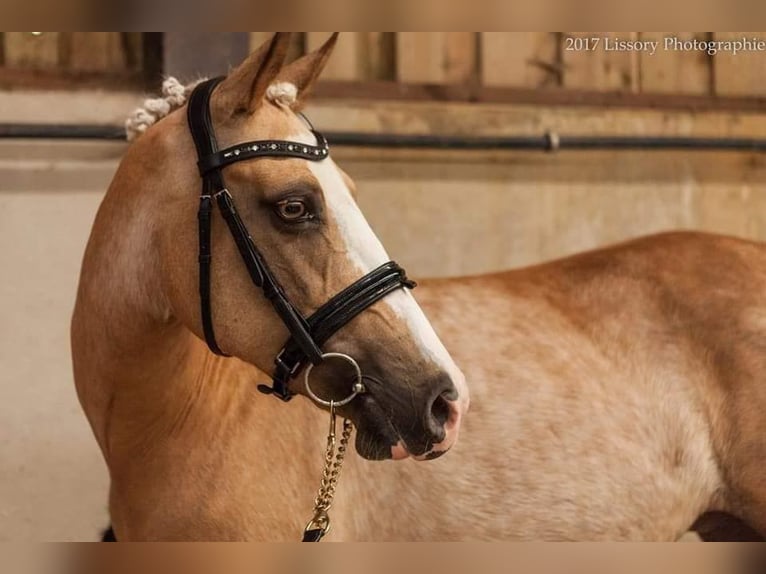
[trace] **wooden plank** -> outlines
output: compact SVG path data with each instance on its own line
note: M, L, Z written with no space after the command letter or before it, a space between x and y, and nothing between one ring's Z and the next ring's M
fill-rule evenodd
M652 110L629 108L605 110L599 107L558 107L519 105L491 106L433 102L428 105L413 106L410 102L346 100L325 101L310 102L307 109L312 120L318 128L335 132L359 132L377 134L395 134L480 137L542 136L546 128L553 128L562 135L625 136L660 134L669 137L761 138L766 131L766 113L710 112L703 114L687 111ZM433 149L434 156L446 150ZM766 161L762 161L764 170Z
M394 79L395 58L394 33L378 32L345 32L340 34L336 48L322 75L322 80L337 80L354 81L388 79ZM318 48L328 39L328 32L307 32L306 37L306 50L310 51Z
M367 46L368 50L367 59L367 72L366 79L371 80L394 80L396 77L396 33L390 32L367 32Z
M71 70L91 72L120 72L127 69L126 58L123 41L120 32L75 32L65 34L65 40L61 45L61 61L63 66Z
M397 77L400 82L433 83L469 83L477 79L478 41L477 34L472 32L397 32Z
M638 32L566 32L563 40L562 55L564 70L563 85L567 87L603 91L616 91L637 92L639 84L638 69L638 51L617 51L608 49L609 45L613 45L618 40L636 40Z
M52 69L57 67L59 63L59 48L60 34L56 32L46 32L38 34L27 32L5 32L4 39L5 65L12 68L45 69Z
M288 50L287 57L288 62L292 61L306 54L307 53L306 46L306 32L293 32Z
M712 58L706 53L702 51L696 51L664 49L665 38L675 37L682 41L708 41L710 34L706 32L640 32L640 39L661 42L654 56L645 52L641 52L640 63L641 91L655 93L711 94L712 88Z
M482 61L481 70L482 84L490 86L512 86L543 87L557 85L561 83L560 34L551 32L483 32L480 37Z
M360 80L365 78L365 72L367 52L365 48L366 32L346 32L339 35L335 49L322 74L322 79L335 80ZM306 32L306 51L310 52L319 48L330 37L327 32Z
M156 92L160 82L149 83L146 75L142 72L123 72L112 74L105 74L101 72L85 72L54 69L37 69L9 68L0 68L0 90L28 89L33 90L59 90L64 91L79 90L123 90L134 91L141 88L149 93ZM160 78L159 74L151 77L155 79Z
M450 32L445 35L444 43L445 47L444 72L444 81L448 83L456 83L471 82L478 79L478 34L471 32Z
M766 54L761 50L745 50L734 55L730 52L720 52L713 57L713 64L715 87L715 94L725 96L766 96ZM714 40L731 41L736 41L744 38L758 42L766 41L766 32L713 32Z
M766 113L766 97L715 97L687 94L661 94L622 92L606 92L590 90L552 88L545 90L530 88L477 86L467 90L462 86L451 84L436 85L432 84L407 84L396 82L377 81L360 83L356 82L328 81L319 83L314 93L316 98L445 102L462 102L466 101L486 103L531 105L540 107L551 106L575 106L617 108L648 108L664 110L684 110L697 112L719 110Z
M144 38L142 33L120 33L120 40L123 48L125 68L132 71L144 70Z
M397 81L405 83L419 83L440 82L443 77L442 49L443 33L407 32L399 32L396 37L397 55Z
M306 37L306 33L298 32L293 32L291 38L290 47L289 45L286 61L290 62L305 54ZM275 32L250 32L250 51L253 51L272 38Z

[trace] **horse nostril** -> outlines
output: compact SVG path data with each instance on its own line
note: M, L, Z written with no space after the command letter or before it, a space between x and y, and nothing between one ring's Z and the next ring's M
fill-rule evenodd
M429 425L434 432L434 434L438 436L444 434L444 427L449 419L450 409L447 399L445 398L446 392L437 396L430 408L430 416L431 424Z
M426 421L425 428L430 436L430 441L434 444L442 442L447 435L447 425L449 421L452 410L448 398L454 394L452 391L445 391L436 396L426 414Z

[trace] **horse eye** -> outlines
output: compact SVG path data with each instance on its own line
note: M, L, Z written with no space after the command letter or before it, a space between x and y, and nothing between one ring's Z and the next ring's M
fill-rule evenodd
M276 205L277 214L284 220L290 222L304 221L312 217L305 202L302 200L293 198L280 201Z

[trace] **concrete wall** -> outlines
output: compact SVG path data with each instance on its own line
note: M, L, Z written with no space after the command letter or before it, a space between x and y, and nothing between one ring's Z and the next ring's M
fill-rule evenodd
M398 258L416 276L472 274L526 265L648 233L672 229L702 229L766 240L766 157L709 153L626 152L584 153L567 152L550 157L537 153L499 154L492 163L479 156L419 162L381 162L368 160L343 164L360 184L360 204L392 255Z
M696 228L766 239L766 157L742 153L596 152L580 153L447 153L336 149L335 159L357 180L360 204L391 254L415 277L483 272L527 264L662 229ZM96 210L123 148L122 144L0 141L0 458L0 540L89 540L106 524L107 477L101 458L77 403L71 376L68 328L82 252ZM316 105L311 112L320 128L469 133L537 133L555 126L565 133L644 133L766 136L766 122L762 116L667 114L660 112L608 112L592 109L572 110L502 109L394 104L383 106L350 103ZM9 113L0 96L0 122ZM44 117L48 110L40 109L32 117Z
M95 212L114 164L110 162L103 171L55 156L45 144L19 145L0 141L0 274L0 477L0 540L92 540L107 522L106 507L108 482L105 467L77 401L72 380L68 328L83 250ZM30 165L15 157L44 147L48 160ZM87 174L99 173L92 181Z

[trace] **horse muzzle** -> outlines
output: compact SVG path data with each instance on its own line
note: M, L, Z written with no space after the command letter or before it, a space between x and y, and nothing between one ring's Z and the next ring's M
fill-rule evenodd
M357 427L357 451L365 458L378 460L383 459L398 460L412 458L419 461L432 460L444 454L456 443L461 423L467 407L467 399L460 396L451 381L445 375L439 375L439 381L425 386L434 390L420 396L409 386L398 390L391 385L370 376L363 376L366 392L355 399L351 416Z

